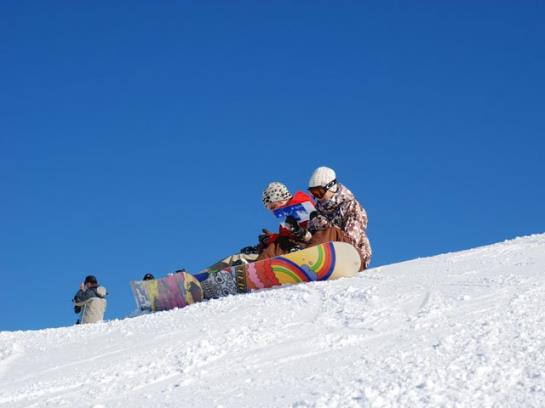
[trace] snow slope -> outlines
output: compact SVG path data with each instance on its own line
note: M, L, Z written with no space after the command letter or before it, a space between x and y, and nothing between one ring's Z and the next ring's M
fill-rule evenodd
M302 285L270 290L193 305L185 309L92 325L36 331L0 333L0 407L177 407L188 406L225 407L397 407L401 406L526 407L545 406L545 237L543 233L490 246L372 269L351 279Z

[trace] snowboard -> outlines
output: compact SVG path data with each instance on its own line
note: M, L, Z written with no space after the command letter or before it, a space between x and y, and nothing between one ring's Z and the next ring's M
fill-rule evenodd
M153 312L173 309L174 308L181 308L193 303L198 302L203 300L203 290L198 280L191 274L184 272L179 272L162 278L142 281L131 281L130 284L137 306L140 311L149 311Z
M295 284L303 282L330 280L357 275L361 261L358 251L351 245L343 242L328 242L280 256L255 262L230 267L214 272L204 272L196 275L200 282L206 299L223 297L229 295L278 286Z

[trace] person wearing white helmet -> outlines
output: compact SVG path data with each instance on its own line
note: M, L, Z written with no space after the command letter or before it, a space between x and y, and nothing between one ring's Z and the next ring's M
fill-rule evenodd
M311 246L328 241L339 241L351 243L360 252L361 262L361 271L367 269L371 260L372 251L367 234L368 219L366 211L356 199L350 190L338 182L335 171L327 167L318 167L313 173L309 181L309 191L316 199L316 213L309 222L308 228L312 235Z

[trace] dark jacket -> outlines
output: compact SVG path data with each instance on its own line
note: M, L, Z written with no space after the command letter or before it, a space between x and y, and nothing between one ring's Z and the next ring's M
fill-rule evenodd
M81 313L77 324L81 324L94 323L103 320L107 304L107 302L105 298L107 294L106 288L99 286L95 286L87 289L78 291L74 297L75 311L77 313Z
M75 313L81 313L81 306L77 305L84 303L88 300L92 298L103 298L107 295L104 292L103 288L97 285L98 286L91 287L85 290L78 290L74 297L73 301L75 304L74 309Z

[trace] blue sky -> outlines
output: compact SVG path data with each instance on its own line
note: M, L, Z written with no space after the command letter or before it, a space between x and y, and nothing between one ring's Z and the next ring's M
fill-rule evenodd
M135 308L128 282L149 272L159 275L184 267L194 272L255 241L262 227L275 228L276 219L261 206L261 192L269 181L284 181L292 191L305 188L315 166L333 166L340 180L354 192L369 214L369 236L375 253L372 266L469 248L532 233L545 232L544 200L545 70L545 4L536 1L518 2L270 2L39 2L7 0L0 4L0 273L3 279L0 330L30 329L71 325L75 320L70 301L84 276L94 273L110 292L107 319L122 318Z

